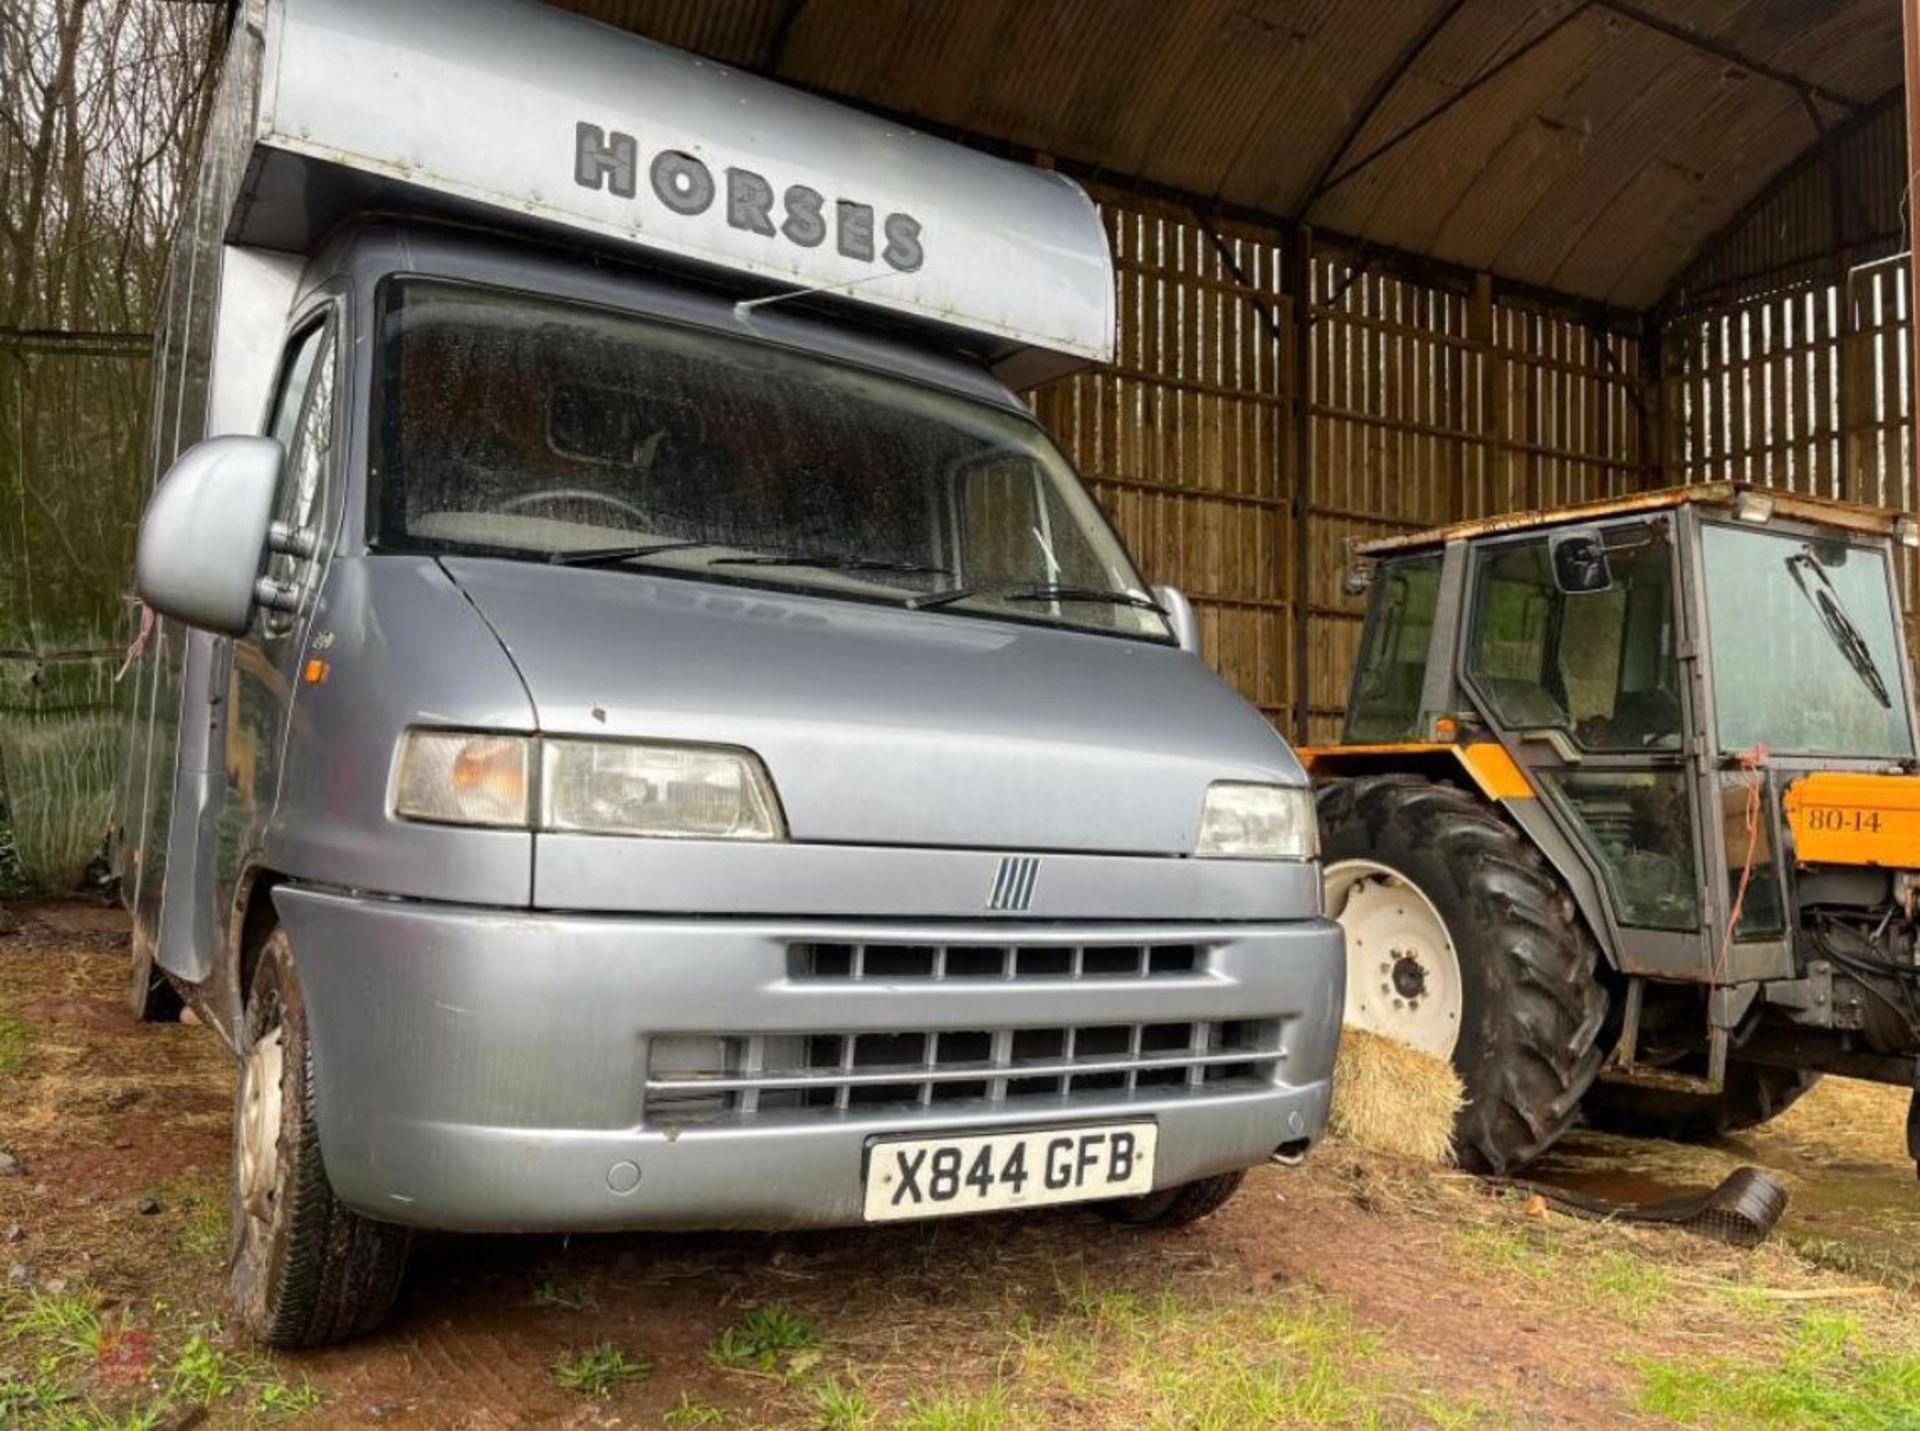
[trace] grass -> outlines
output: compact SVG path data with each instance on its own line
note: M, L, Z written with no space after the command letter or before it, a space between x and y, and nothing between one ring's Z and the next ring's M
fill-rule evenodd
M900 1431L1000 1431L1007 1426L1023 1424L1027 1418L1016 1416L1006 1386L998 1384L981 1393L945 1393L912 1398L904 1414L891 1423Z
M1868 1338L1855 1318L1825 1313L1811 1313L1801 1318L1784 1355L1777 1362L1754 1364L1720 1358L1648 1359L1638 1365L1643 1380L1637 1404L1642 1413L1693 1426L1894 1427L1920 1426L1920 1353L1883 1349Z
M74 889L95 857L112 813L123 725L109 698L106 709L79 714L12 715L0 737L10 799L10 862L18 865L18 882L42 889Z
M1061 1312L1049 1321L1030 1320L1015 1330L1016 1350L1009 1372L987 1389L951 1389L910 1402L906 1423L930 1431L957 1431L1026 1421L1047 1424L1065 1396L1079 1419L1143 1426L1231 1428L1253 1425L1370 1425L1407 1422L1439 1424L1461 1421L1481 1411L1407 1388L1417 1380L1343 1305L1315 1294L1291 1293L1250 1303L1237 1298L1198 1302L1171 1291L1153 1294L1082 1287L1063 1289Z
M9 1425L30 1415L52 1417L78 1398L66 1384L62 1371L61 1359L53 1354L40 1354L31 1370L0 1371L0 1425Z
M288 1419L312 1412L321 1402L320 1392L304 1380L295 1385L278 1380L268 1363L221 1349L216 1326L195 1326L169 1357L153 1357L148 1347L163 1335L147 1326L126 1324L127 1310L103 1317L92 1289L83 1285L61 1293L31 1292L13 1301L0 1318L0 1345L24 1351L31 1369L0 1369L0 1425L34 1424L74 1431L95 1428L148 1428L215 1413L216 1419L235 1419L248 1423ZM118 1381L126 1404L104 1405L82 1391L109 1392ZM163 1322L171 1308L157 1301L148 1310Z
M590 1288L550 1277L545 1279L533 1290L532 1299L534 1305L576 1311L594 1311L599 1309L599 1302Z
M689 1393L683 1391L677 1404L666 1412L663 1419L665 1425L676 1428L725 1424L727 1418L724 1410L710 1404L694 1400Z
M84 1284L60 1293L34 1291L27 1294L23 1307L6 1318L8 1340L36 1342L59 1362L77 1360L92 1363L98 1361L106 1329L91 1288Z
M645 1380L652 1373L651 1363L644 1357L636 1359L611 1343L602 1343L584 1350L563 1355L552 1367L554 1382L567 1389L592 1397L608 1397L621 1386Z
M877 1411L858 1386L843 1383L829 1374L817 1380L810 1390L819 1424L828 1431L863 1431L878 1421Z
M748 1309L739 1323L723 1329L710 1350L711 1359L725 1368L788 1376L797 1375L817 1361L818 1333L808 1321L778 1305L769 1303Z
M150 1194L166 1208L178 1211L183 1219L176 1242L180 1250L195 1258L226 1257L230 1243L229 1212L223 1188L216 1190L184 1176L165 1180L150 1190Z
M258 1387L253 1400L254 1410L264 1419L288 1419L307 1414L317 1408L322 1399L320 1391L303 1379L297 1386L279 1382L270 1382Z
M0 1073L13 1071L23 1064L30 1039L29 1027L20 1020L9 1018L0 1018Z
M190 1405L204 1407L226 1398L246 1379L246 1369L236 1360L215 1346L204 1331L197 1331L191 1335L173 1363L168 1388L173 1397Z

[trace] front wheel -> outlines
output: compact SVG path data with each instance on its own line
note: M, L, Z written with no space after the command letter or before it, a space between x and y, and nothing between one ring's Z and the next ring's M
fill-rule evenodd
M1538 1158L1571 1126L1599 1067L1607 997L1598 977L1598 951L1562 881L1533 844L1493 806L1457 787L1406 773L1331 781L1318 792L1329 913L1346 933L1348 966L1346 1022L1451 1061L1467 1095L1453 1131L1456 1159L1469 1170L1504 1175Z
M1236 1171L1178 1185L1155 1192L1096 1204L1098 1211L1109 1220L1127 1225L1168 1228L1188 1225L1214 1213L1230 1200L1244 1180L1245 1171Z
M291 943L284 930L275 930L264 946L247 997L233 1127L231 1295L240 1318L254 1337L273 1348L303 1348L339 1341L371 1330L385 1317L398 1291L410 1243L407 1230L360 1217L336 1200L323 1168L314 1111L315 1091L311 1053Z

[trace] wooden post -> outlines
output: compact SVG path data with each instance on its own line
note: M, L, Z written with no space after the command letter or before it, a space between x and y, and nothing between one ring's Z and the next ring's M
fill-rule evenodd
M1511 506L1503 444L1507 377L1504 352L1498 344L1494 318L1491 276L1479 272L1475 277L1468 319L1468 338L1479 347L1482 370L1476 426L1481 442L1484 476L1476 510L1470 515L1483 516Z
M1312 482L1312 321L1312 230L1302 224L1293 235L1288 287L1292 328L1292 405L1291 462L1293 479L1291 497L1292 534L1293 738L1297 744L1311 740L1312 667L1308 651L1311 638L1312 552L1310 525Z
M1920 175L1920 0L1905 0L1903 7L1903 29L1905 64L1905 104L1907 124L1907 143L1908 195L1916 193L1915 178ZM1907 207L1910 230L1910 295L1920 295L1920 242L1913 241L1920 233L1920 205L1909 203ZM1910 324L1915 360L1910 366L1911 380L1920 386L1920 320ZM1910 512L1915 509L1914 473L1908 472L1903 477L1902 502ZM1920 402L1916 402L1910 411L1920 415Z
M1664 372L1664 322L1657 318L1642 322L1639 349L1638 379L1640 396L1639 485L1642 490L1656 490L1669 484L1666 474L1666 414Z

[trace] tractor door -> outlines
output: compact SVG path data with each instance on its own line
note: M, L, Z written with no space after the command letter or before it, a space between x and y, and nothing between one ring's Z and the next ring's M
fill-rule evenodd
M1625 972L1698 979L1706 967L1697 785L1689 758L1689 697L1681 677L1682 618L1680 572L1672 518L1662 515L1485 542L1475 547L1468 576L1468 629L1460 651L1460 678L1497 737L1526 772L1540 798L1537 808L1514 812L1526 823L1548 819L1603 893L1609 930L1601 931Z

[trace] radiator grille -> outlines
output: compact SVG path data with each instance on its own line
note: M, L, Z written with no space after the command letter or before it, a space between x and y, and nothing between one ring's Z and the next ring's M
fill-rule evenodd
M1205 946L1190 942L1154 944L1027 945L808 942L789 946L791 976L798 980L1020 980L1139 979L1193 975L1205 971Z
M648 1117L657 1122L810 1110L826 1115L875 1106L930 1107L969 1099L1002 1103L1108 1091L1122 1098L1140 1091L1216 1090L1273 1083L1282 1053L1278 1020L1234 1020L1058 1027L782 1035L676 1035L652 1040L645 1097Z

